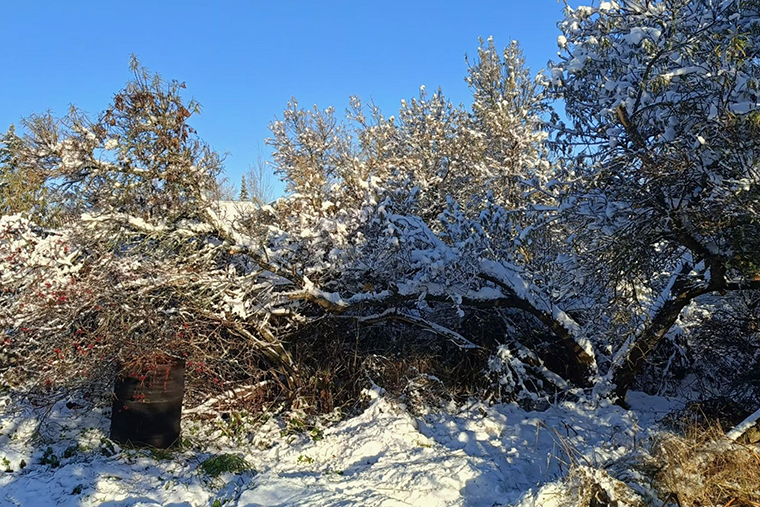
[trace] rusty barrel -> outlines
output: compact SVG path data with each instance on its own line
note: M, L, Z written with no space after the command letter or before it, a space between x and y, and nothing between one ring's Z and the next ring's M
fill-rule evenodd
M110 439L120 444L141 447L147 446L159 448L167 448L179 440L181 414L184 391L184 362L177 362L153 365L139 373L122 371L117 375L114 387L114 397L112 409Z

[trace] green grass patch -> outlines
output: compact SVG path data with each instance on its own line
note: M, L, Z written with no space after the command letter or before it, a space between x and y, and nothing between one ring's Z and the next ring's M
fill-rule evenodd
M54 453L52 447L47 447L43 454L43 456L40 460L40 464L47 465L51 466L53 468L57 468L60 464L60 459Z
M65 449L63 454L63 458L67 459L73 457L77 455L79 451L79 448L77 444L70 446Z
M209 477L215 478L224 473L232 473L236 474L245 472L253 469L250 465L242 456L233 454L221 454L207 459L200 464L200 469Z

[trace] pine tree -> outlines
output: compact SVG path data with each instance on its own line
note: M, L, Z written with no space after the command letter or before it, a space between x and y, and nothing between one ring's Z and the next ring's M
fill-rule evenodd
M245 174L243 174L241 178L241 182L239 198L240 201L246 201L250 200Z
M207 196L216 189L216 178L221 170L221 159L197 134L187 120L201 109L194 100L185 101L181 94L184 84L177 81L164 82L158 75L149 72L134 58L131 65L134 76L114 97L112 104L95 120L73 107L65 118L57 119L48 114L30 117L24 121L25 134L17 163L35 174L42 174L56 184L48 187L48 202L75 216L83 211L105 213L125 213L133 217L154 218L171 222L200 216L206 206Z
M23 148L23 140L16 134L15 126L11 125L6 133L0 135L0 214L12 214L24 211L31 211L38 215L43 213L45 206L44 196L45 192L44 183L44 176L41 171L34 167L23 164L19 156Z
M660 342L664 341L688 305L703 296L760 288L756 278L760 205L760 156L760 114L757 109L760 50L760 33L757 29L760 6L757 2L713 2L709 0L628 1L599 3L599 7L566 8L566 19L560 23L560 61L551 68L554 89L564 101L572 127L561 129L557 136L576 177L578 191L567 199L568 211L574 210L575 243L591 254L581 257L584 272L607 286L619 305L628 304L630 329L608 335L627 337L615 357L611 377L621 400ZM641 294L652 294L649 304L642 305Z

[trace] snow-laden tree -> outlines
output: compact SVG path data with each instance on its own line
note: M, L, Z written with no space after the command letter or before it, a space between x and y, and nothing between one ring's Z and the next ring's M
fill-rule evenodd
M566 202L566 210L577 230L574 240L586 273L605 283L629 322L609 373L618 395L623 396L653 350L673 326L684 308L704 294L757 288L760 193L758 174L760 167L760 4L752 0L627 0L567 9L559 37L560 59L550 71L555 92L566 101L568 123L557 136L580 182Z
M116 361L129 365L163 354L187 358L195 393L218 389L265 374L267 364L276 372L292 373L292 360L276 337L249 322L268 301L272 284L253 283L264 269L236 256L231 248L238 243L213 196L221 160L196 134L187 121L198 105L180 96L184 85L173 81L167 83L135 64L133 81L115 95L112 103L95 121L76 110L59 120L46 115L27 120L23 137L15 137L10 152L13 167L28 168L42 177L41 185L58 212L56 228L42 228L20 213L26 210L16 202L3 200L3 209L12 212L0 220L0 266L3 288L0 298L0 324L4 332L4 347L21 358L17 367L4 377L39 381L38 386L82 386L107 374ZM245 315L244 306L255 309Z
M551 204L555 202L551 195L546 197L547 183L556 176L556 169L547 159L545 117L550 111L545 96L543 77L532 80L517 42L513 41L500 53L490 37L485 45L481 39L477 58L469 67L466 80L473 94L468 126L477 142L469 148L479 155L473 167L461 170L474 172L471 181L464 181L460 185L465 188L472 183L491 190L497 203L505 208L520 209L532 204L546 203Z
M96 119L92 119L74 108L61 120L48 115L33 117L26 122L25 146L20 156L26 164L44 172L51 199L66 207L72 212L115 212L145 219L156 216L169 221L192 217L216 186L215 178L220 170L220 159L196 134L186 120L200 109L196 101L185 102L179 93L186 85L175 81L165 83L156 75L149 74L134 58L132 64L134 79L121 91L114 96L112 104Z
M550 222L538 224L537 217L558 204L549 183L555 171L547 156L543 116L548 110L540 75L531 80L516 43L499 52L490 40L478 50L478 59L472 63L467 80L473 91L472 110L451 104L439 90L431 95L422 87L418 97L402 103L398 116L385 117L374 105L366 108L355 98L345 121L338 121L333 110L303 110L292 100L281 121L272 124L275 169L285 179L290 195L267 210L272 225L267 253L272 262L291 268L296 288L288 297L305 300L344 317L353 316L359 324L396 319L438 334L464 347L478 346L454 330L462 317L476 308L498 315L505 307L526 313L551 339L554 354L566 360L559 373L579 385L588 385L595 370L594 353L585 331L555 303L565 295L553 293L559 281L551 270L537 271L555 262L557 251L539 246L557 247L555 235L562 232ZM542 360L521 346L517 331L493 339L512 347L508 352L512 378L518 376L514 366L524 360L559 384L561 379L544 368Z

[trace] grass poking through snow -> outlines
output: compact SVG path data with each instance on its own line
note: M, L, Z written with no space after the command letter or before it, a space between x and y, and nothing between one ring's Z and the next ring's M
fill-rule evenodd
M234 454L221 454L209 458L203 461L200 465L200 469L208 476L214 478L218 477L224 473L231 473L235 474L250 471L252 468L248 462L241 456Z

